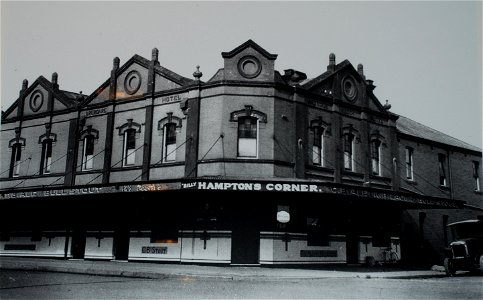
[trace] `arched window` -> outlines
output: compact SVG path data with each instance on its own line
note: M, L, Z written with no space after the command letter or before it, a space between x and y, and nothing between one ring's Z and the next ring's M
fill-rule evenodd
M238 145L237 157L244 158L258 158L258 142L260 123L267 123L267 117L265 113L258 111L253 109L253 106L249 105L245 105L245 108L241 110L230 112L230 122L237 122L237 147Z
M354 171L354 158L353 154L354 150L354 140L355 136L351 133L345 133L343 137L344 157L344 168L345 170Z
M122 154L122 167L133 166L136 161L136 152L139 148L136 148L136 139L139 138L139 133L141 133L141 124L132 121L134 119L127 119L127 122L120 126L115 128L119 130L119 136L122 136L123 143L122 145L123 149ZM138 134L138 136L135 135Z
M124 131L123 153L123 166L130 166L135 164L136 139L135 134L136 136L136 130L134 129L128 129Z
M94 159L95 141L99 138L99 134L98 130L92 128L92 125L87 125L85 129L80 133L80 139L82 142L83 148L82 146L81 165L81 170L83 171L92 170L94 165Z
M177 136L182 126L182 119L176 116L173 116L173 112L168 112L167 116L158 121L158 129L162 135L162 145L160 150L161 154L161 162L172 162L176 161L177 140Z
M51 172L52 156L52 143L53 143L52 139L46 139L42 141L41 163L40 170L40 174L48 174Z
M12 153L10 167L10 171L9 177L18 177L20 173L21 158L22 144L20 143L16 143L12 145Z
M167 123L164 127L164 150L163 161L166 162L175 161L176 159L176 124L174 123Z
M258 119L255 117L239 117L238 120L238 157L258 157Z
M90 170L93 168L93 164L94 144L94 136L92 135L88 135L84 137L83 142L83 147L82 166L82 170Z

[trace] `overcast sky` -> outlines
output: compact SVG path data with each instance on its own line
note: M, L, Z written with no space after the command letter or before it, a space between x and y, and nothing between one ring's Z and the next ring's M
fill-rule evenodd
M347 58L355 67L362 62L367 79L374 80L376 95L383 104L387 98L392 106L391 112L405 116L481 148L482 139L482 1L469 2L451 1L439 2L392 1L374 2L287 2L225 2L164 2L160 1L140 2L115 1L101 2L9 2L1 1L1 106L4 111L17 99L24 78L31 84L41 75L50 80L52 72L58 72L60 89L90 94L109 77L113 58L119 56L122 66L134 53L150 59L152 47L158 47L160 65L191 79L196 65L200 65L204 81L208 80L223 64L221 52L231 50L251 38L269 52L279 54L274 67L282 73L284 69L292 68L306 73L310 79L326 71L329 53L335 53L337 64Z

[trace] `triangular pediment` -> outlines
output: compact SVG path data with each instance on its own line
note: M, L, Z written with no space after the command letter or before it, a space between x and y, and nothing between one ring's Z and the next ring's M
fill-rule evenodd
M271 54L256 43L253 40L249 39L249 40L232 50L228 52L222 52L222 57L225 58L231 58L248 48L251 48L255 50L266 58L271 60L275 60L276 59L278 55L276 54Z

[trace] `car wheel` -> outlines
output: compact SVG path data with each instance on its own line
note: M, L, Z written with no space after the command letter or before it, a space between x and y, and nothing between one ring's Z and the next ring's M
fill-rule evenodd
M444 264L445 270L447 276L454 276L456 272L455 268L454 268L452 259L449 258L445 258L444 260Z

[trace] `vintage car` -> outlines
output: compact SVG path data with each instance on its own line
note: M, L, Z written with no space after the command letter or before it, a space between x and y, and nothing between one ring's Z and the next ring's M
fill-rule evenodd
M448 229L451 231L452 241L447 249L446 248L444 263L445 271L448 276L454 276L457 270L474 271L483 271L483 219L478 219L476 220L468 220L452 223L447 225Z

